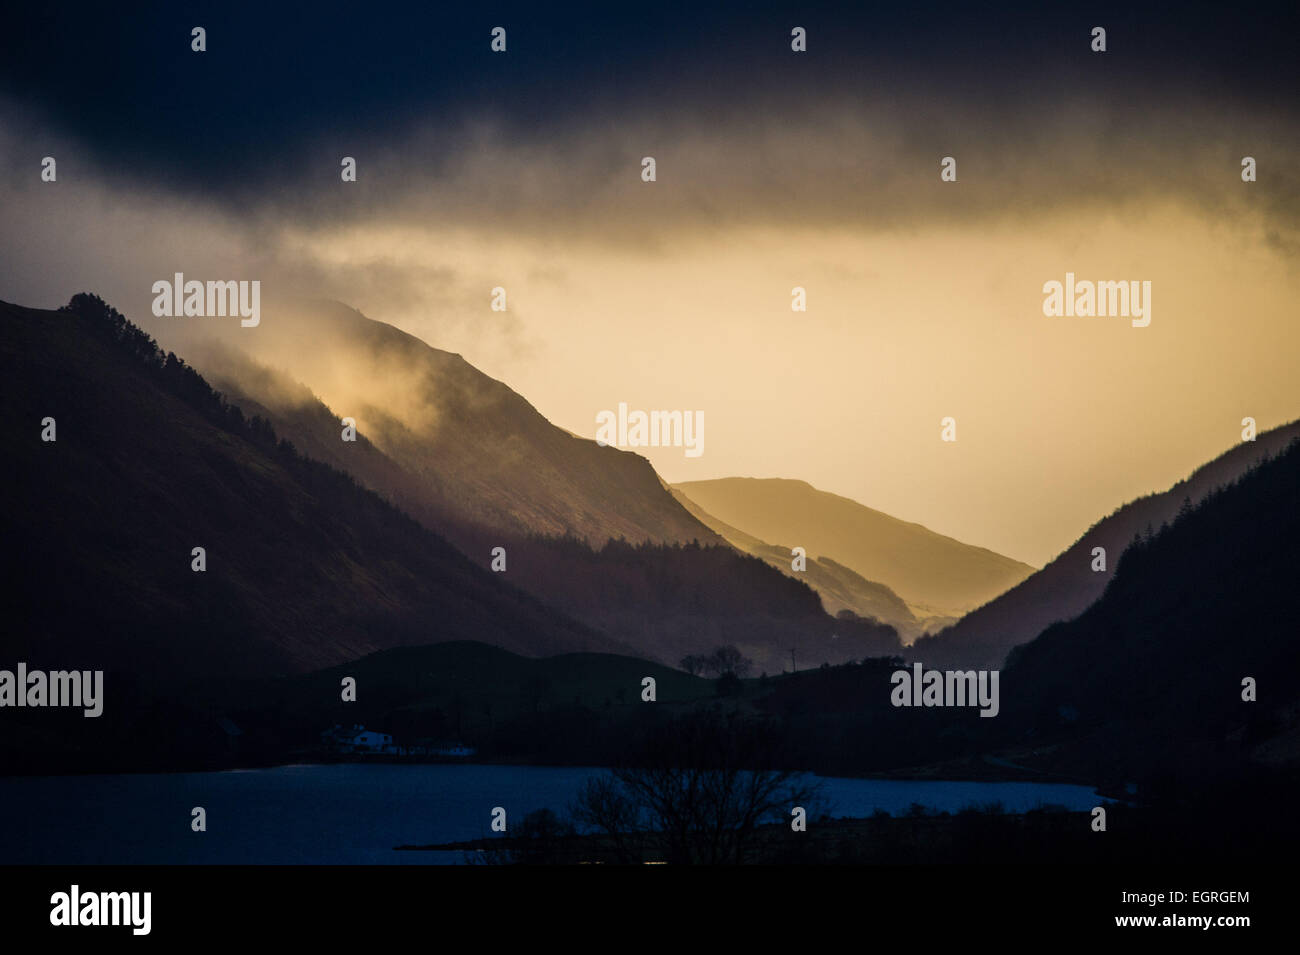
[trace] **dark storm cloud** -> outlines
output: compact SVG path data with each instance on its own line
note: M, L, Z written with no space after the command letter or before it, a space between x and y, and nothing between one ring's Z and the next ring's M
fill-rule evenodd
M828 99L877 101L924 95L939 109L945 98L991 115L1084 92L1137 112L1176 95L1192 101L1210 93L1272 112L1294 110L1296 6L1233 9L1182 4L1144 11L1096 5L841 4L680 5L649 3L552 7L542 4L387 5L322 3L303 5L150 4L131 10L111 5L25 4L7 12L0 68L0 94L21 109L11 122L36 122L87 150L105 175L232 199L273 196L292 202L312 166L336 155L380 149L410 128L446 123L453 130L483 118L500 123L506 140L524 146L634 115L655 123L688 111L701 121L733 119L739 110L760 118L767 102L814 108ZM1096 24L1108 28L1110 50L1102 61L1088 50L1088 31ZM789 29L796 24L808 28L812 53L800 57L789 52ZM436 167L456 141L431 138L420 161ZM508 29L509 53L491 53L489 31L498 24ZM191 53L189 31L196 24L207 29L208 52Z

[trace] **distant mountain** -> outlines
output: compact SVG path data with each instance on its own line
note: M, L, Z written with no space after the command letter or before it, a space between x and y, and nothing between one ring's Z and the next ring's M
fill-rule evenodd
M253 335L244 329L202 329L204 334L224 334L223 343L246 349L261 365L272 365L311 389L334 413L352 418L371 443L419 484L423 508L452 520L519 535L576 536L598 547L610 539L667 543L720 542L675 501L645 458L581 438L553 425L528 402L506 385L480 372L460 356L434 348L417 338L338 303L321 301L268 307ZM183 354L193 354L197 367L220 378L284 416L301 396L266 388L272 380L241 378L237 364L200 347L183 327L174 330ZM344 451L337 422L322 458L336 462Z
M1139 534L1146 534L1173 520L1185 504L1196 505L1216 489L1237 479L1266 454L1277 454L1300 434L1300 421L1259 434L1254 442L1239 444L1165 491L1127 503L1089 529L1073 545L1037 573L948 628L914 643L908 655L930 667L965 666L988 668L1000 665L1010 649L1031 640L1053 623L1074 618L1099 598L1110 582L1121 554ZM1093 549L1099 547L1106 549L1106 571L1093 571Z
M673 486L714 518L761 540L805 548L809 557L828 558L870 581L883 584L925 615L955 615L973 608L1012 587L1033 573L1034 568L981 547L971 546L933 532L919 524L905 522L846 498L818 490L804 481L780 479L729 478L678 484Z
M572 620L468 561L452 546L334 468L303 457L265 423L223 403L200 376L97 299L78 295L69 311L46 312L0 303L0 377L7 400L2 432L7 452L0 489L8 503L0 520L5 545L0 562L8 593L2 651L9 664L118 671L155 686L226 677L302 672L345 662L387 647L474 638L529 656L574 651L629 652L627 647ZM206 571L191 570L194 547L206 548ZM45 418L54 418L57 441L41 440Z
M884 585L867 580L847 567L829 558L808 557L803 572L792 569L792 548L767 543L714 517L693 501L678 487L671 492L690 513L737 549L756 557L785 574L806 583L817 591L827 612L834 615L846 610L858 616L877 619L894 627L905 640L914 639L922 633L921 623L902 598Z

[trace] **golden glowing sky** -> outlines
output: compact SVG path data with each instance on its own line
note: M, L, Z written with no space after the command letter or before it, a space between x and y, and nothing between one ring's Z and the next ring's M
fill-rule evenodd
M1228 114L1153 129L1139 117L1117 129L1112 113L1084 106L1001 137L988 135L979 117L951 126L956 146L909 142L900 125L903 107L873 117L836 113L790 122L611 128L574 135L561 146L512 144L485 130L466 130L455 160L425 174L411 168L422 138L360 164L359 201L330 185L300 202L272 195L259 207L219 207L95 176L61 185L57 197L33 187L11 188L9 209L22 230L6 229L0 253L8 263L0 298L53 307L80 289L96 290L164 340L169 328L148 314L151 281L183 270L188 277L261 279L267 322L279 297L334 297L465 358L525 396L555 424L593 438L597 411L618 407L703 411L705 454L691 460L679 448L643 451L668 482L741 475L797 478L949 535L1041 566L1094 522L1133 497L1163 489L1239 440L1243 416L1268 429L1300 416L1300 272L1296 269L1292 138L1262 116L1231 121ZM1044 318L1042 285L1069 272L1081 279L1151 281L1152 324L1134 329L1126 318ZM939 183L939 157L958 156L958 183ZM1239 159L1259 157L1261 182L1241 183ZM640 155L657 155L659 182L639 181ZM957 418L958 442L940 442L940 418ZM507 288L508 312L488 309L493 286ZM793 286L807 288L808 312L790 311Z
M439 346L460 352L531 399L554 423L592 437L596 411L617 406L701 410L706 417L705 454L692 460L675 448L643 451L669 482L739 475L794 477L1033 563L1043 563L1118 504L1170 484L1239 439L1241 417L1252 415L1264 429L1300 416L1300 327L1293 320L1297 278L1278 257L1233 230L1214 227L1184 210L1151 209L1137 222L1102 214L1090 222L1046 221L1034 228L949 226L875 236L838 230L736 228L725 237L687 238L653 256L583 244L549 245L544 255L528 243L395 233L321 239L311 247L314 258L362 268L371 256L392 265L438 261L506 287L520 328L519 350L476 348L477 332L445 324L416 306L386 315L388 320ZM1136 329L1125 319L1044 318L1041 284L1070 270L1082 278L1151 280L1152 324ZM959 422L956 444L941 443L939 421L948 414ZM808 288L808 313L790 311L790 288Z

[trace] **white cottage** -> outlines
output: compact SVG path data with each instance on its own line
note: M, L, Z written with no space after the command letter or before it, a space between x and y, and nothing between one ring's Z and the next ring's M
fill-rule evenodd
M390 752L394 750L392 735L361 729L352 734L346 741L356 752Z

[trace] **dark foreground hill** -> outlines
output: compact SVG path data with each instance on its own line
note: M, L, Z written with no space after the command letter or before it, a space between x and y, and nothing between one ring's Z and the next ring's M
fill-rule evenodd
M1091 781L1121 792L1132 782L1140 799L1154 793L1194 805L1198 792L1233 788L1262 773L1295 774L1300 767L1300 647L1294 616L1285 602L1300 569L1300 441L1184 511L1171 524L1128 548L1103 596L1075 620L1056 624L1015 653L1000 674L998 716L983 719L970 707L893 707L888 661L799 674L797 679L780 681L762 706L783 719L787 732L802 740L809 762L832 773L925 766L940 777L967 770L972 763L1029 771L1033 778ZM1248 679L1254 681L1254 701L1243 699Z
M320 758L320 732L336 724L364 726L390 735L403 754L422 743L456 741L470 745L481 759L595 765L616 759L631 729L660 713L716 697L715 682L633 657L591 653L563 654L536 660L480 643L450 642L432 646L392 648L328 670L271 681L255 681L223 688L220 698L211 701L241 727L244 757L289 758ZM357 702L342 703L337 689L345 676L357 680ZM654 680L654 702L643 699L646 678Z
M1088 772L1109 771L1134 775L1240 760L1295 766L1300 760L1300 646L1294 613L1287 600L1300 570L1300 442L1293 442L1282 452L1183 512L1166 528L1129 547L1103 597L1074 620L1052 626L1031 643L1013 652L1005 678L1007 729L1024 741L1054 739Z
M624 648L476 567L443 540L340 472L301 456L265 423L225 404L200 376L97 299L78 295L69 310L49 313L0 304L0 375L6 398L3 432L7 455L0 479L4 500L2 565L7 592L3 647L5 664L126 671L145 685L172 686L194 680L300 672L337 664L386 647L472 638L531 655ZM57 441L42 441L42 420L54 418ZM195 547L206 549L206 571L191 570Z

